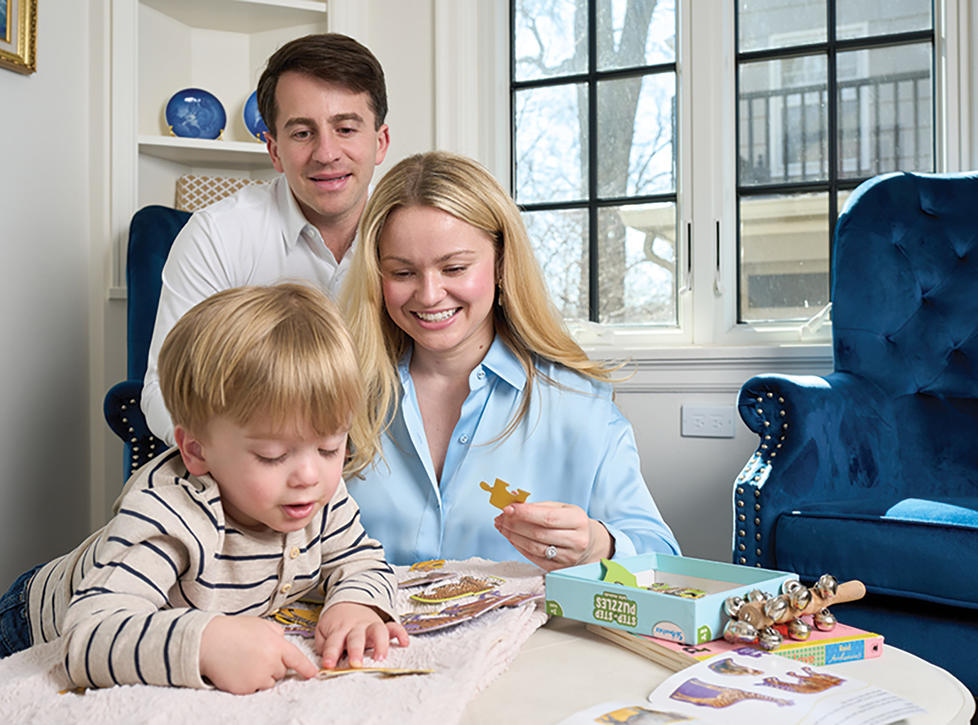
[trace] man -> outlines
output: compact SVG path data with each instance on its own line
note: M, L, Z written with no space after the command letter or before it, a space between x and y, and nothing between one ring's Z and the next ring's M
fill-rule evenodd
M175 240L163 270L161 294L140 404L152 433L172 445L173 428L159 388L157 360L162 341L179 318L195 304L221 290L239 286L269 284L286 279L311 281L335 298L345 274L374 169L383 161L389 146L386 89L383 70L371 51L345 35L332 33L307 36L291 41L271 55L258 83L258 107L271 133L266 145L274 167L281 175L272 184L248 186L230 197L195 213Z

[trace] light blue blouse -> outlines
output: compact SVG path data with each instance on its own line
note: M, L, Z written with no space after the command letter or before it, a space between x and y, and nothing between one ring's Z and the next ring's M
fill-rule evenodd
M540 363L537 369L563 385L563 389L537 379L526 416L507 438L494 442L517 412L527 380L520 362L497 336L483 360L469 375L470 389L448 447L440 484L436 477L409 368L410 351L397 367L403 390L396 417L382 441L384 458L365 471L363 480L349 479L347 487L358 503L365 531L383 544L388 562L401 565L434 558L463 559L474 556L501 561L524 558L494 527L494 518L501 512L489 503L490 494L480 487L482 480L491 486L497 477L507 482L511 490L522 489L531 492L528 501L561 501L582 507L590 517L602 522L615 540L615 558L648 552L680 553L678 543L658 511L640 471L639 459L632 428L612 400L612 386L590 380L555 364Z

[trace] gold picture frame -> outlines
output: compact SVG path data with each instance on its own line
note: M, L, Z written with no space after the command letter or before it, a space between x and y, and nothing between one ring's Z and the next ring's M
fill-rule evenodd
M20 73L29 74L36 71L37 0L0 0L0 66Z

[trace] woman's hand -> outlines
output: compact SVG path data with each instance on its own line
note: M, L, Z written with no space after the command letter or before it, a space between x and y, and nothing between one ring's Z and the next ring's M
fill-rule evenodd
M511 542L517 550L534 563L545 569L550 570L597 561L602 558L610 558L613 554L613 539L601 523L588 517L584 510L574 505L551 501L531 503L518 503L507 505L495 520L496 529ZM548 547L555 547L555 557L546 558Z

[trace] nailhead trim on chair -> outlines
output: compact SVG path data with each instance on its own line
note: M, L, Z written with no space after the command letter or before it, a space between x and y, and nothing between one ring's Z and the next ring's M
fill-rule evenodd
M151 433L140 439L134 436L130 437L129 441L131 445L130 467L128 475L132 475L139 467L153 458L156 454L156 443L159 441ZM135 406L137 403L137 399L130 399L128 405ZM134 434L135 430L132 426L128 426L128 433ZM126 410L128 406L125 404L121 404L119 409ZM123 417L121 422L128 423L128 418ZM140 450L145 450L145 455L140 457Z
M757 404L755 411L762 420L763 428L767 431L761 435L759 445L736 479L735 492L735 504L738 511L737 515L738 527L736 532L735 549L739 553L735 561L740 564L761 567L760 559L764 554L761 531L756 530L761 521L759 516L753 517L753 527L748 523L746 515L743 511L746 506L744 498L745 486L753 486L755 498L754 510L757 515L762 511L762 493L764 484L772 467L772 462L786 439L789 426L783 397L777 396L776 405L774 392L768 392L763 396L758 396L754 400ZM752 537L755 543L753 550L756 558L751 563L748 551L748 543ZM782 419L779 435L772 431L772 420ZM771 412L765 410L765 403ZM774 435L778 435L776 443Z

